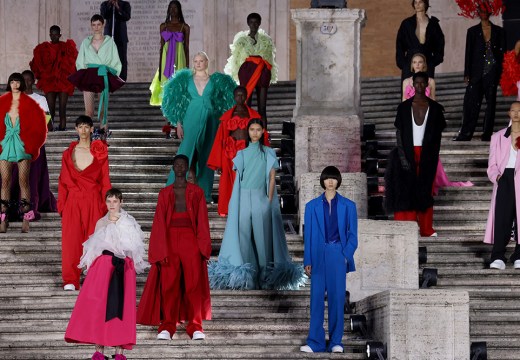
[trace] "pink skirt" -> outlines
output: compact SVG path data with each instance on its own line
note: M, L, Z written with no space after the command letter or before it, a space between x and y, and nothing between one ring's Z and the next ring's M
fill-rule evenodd
M124 279L124 296L123 319L115 318L105 322L108 290L111 276L115 268L112 264L112 257L108 255L101 255L92 264L79 294L65 334L65 342L95 344L114 347L118 346L130 350L136 342L136 276L133 261L129 258L125 258Z

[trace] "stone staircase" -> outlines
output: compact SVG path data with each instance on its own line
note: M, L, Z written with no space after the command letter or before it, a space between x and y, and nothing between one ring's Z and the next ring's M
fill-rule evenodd
M470 334L472 342L487 341L488 359L520 359L520 329L518 325L520 306L520 273L514 270L509 263L506 271L494 271L488 269L491 246L482 243L487 216L490 204L492 187L486 175L489 147L489 143L481 142L479 131L471 142L456 142L450 141L460 126L464 88L462 81L462 74L440 74L436 77L437 87L437 99L445 108L448 125L443 137L440 156L447 174L452 181L472 181L476 186L465 188L443 188L435 199L434 212L434 228L440 233L438 238L421 238L420 245L428 248L428 262L420 267L438 268L437 288L450 289L467 289L470 294ZM400 100L399 80L394 78L364 80L362 88L362 102L366 123L376 123L376 138L379 148L379 171L380 189L384 184L383 177L387 154L395 144L395 132L393 125L396 108ZM508 123L507 112L514 98L504 98L498 90L497 108L495 130L503 128ZM513 251L510 243L509 250Z
M43 214L42 220L32 224L30 234L20 234L20 223L12 223L7 233L0 237L0 359L88 359L93 352L93 346L66 344L63 339L66 326L78 292L65 292L61 289L60 220L58 214ZM307 334L309 317L309 287L297 291L212 291L213 320L204 323L207 340L200 342L191 342L181 327L171 342L155 340L156 328L137 326L137 346L127 354L130 359L274 359L326 358L363 359L364 340L346 330L344 340L346 354L301 354L298 347L304 343ZM110 169L112 184L124 192L124 206L138 220L148 237L159 191L163 186L179 141L165 138L161 132L164 121L159 109L148 106L148 84L128 84L111 96L109 122L113 133L109 149ZM69 101L69 131L50 133L46 145L52 189L56 195L62 152L74 138L73 121L83 111L81 93L76 93ZM281 137L282 121L291 119L295 100L295 83L283 82L270 90L268 111L273 147L279 148ZM213 244L213 256L217 256L225 225L225 219L217 216L216 205L209 205L211 233ZM288 235L289 249L296 261L302 261L303 247L301 236ZM147 275L137 277L138 300Z

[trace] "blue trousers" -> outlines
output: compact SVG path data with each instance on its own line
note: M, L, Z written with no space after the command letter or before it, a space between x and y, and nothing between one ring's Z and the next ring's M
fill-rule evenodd
M331 351L332 347L336 345L342 346L342 339L344 331L344 310L346 286L346 260L342 253L341 243L335 243L331 244L325 244L324 258L321 264L317 267L313 266L311 270L310 328L307 340L307 344L315 352ZM325 331L323 326L325 305L324 300L325 292L327 292L328 304L328 320L329 342L328 348L326 345L325 336Z

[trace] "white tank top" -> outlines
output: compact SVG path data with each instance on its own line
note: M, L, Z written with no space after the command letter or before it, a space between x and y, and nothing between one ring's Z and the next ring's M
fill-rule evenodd
M422 125L417 125L415 121L413 111L413 107L411 111L412 113L413 137L413 140L414 146L422 146L424 135L428 117L429 109L429 107L427 110L424 121Z
M508 162L506 166L506 168L515 168L517 154L517 150L514 150L514 148L512 144L511 144L510 148L510 152Z

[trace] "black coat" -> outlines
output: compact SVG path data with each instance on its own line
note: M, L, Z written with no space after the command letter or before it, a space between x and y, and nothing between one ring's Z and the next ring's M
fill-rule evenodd
M410 67L413 55L420 52L426 56L429 76L433 77L435 67L443 62L445 42L444 35L439 24L439 20L435 17L430 17L426 30L425 43L422 45L416 35L417 20L415 15L403 20L398 31L396 41L396 64L402 71L402 79L409 78L412 74Z
M112 34L112 23L114 7L107 1L104 1L101 5L100 9L100 13L106 21L105 22L104 34L109 35L113 37L116 44L124 43L128 43L127 26L126 22L131 19L131 4L127 1L118 0L119 6L119 11L115 11L115 17L114 34Z
M388 212L412 210L424 211L433 205L432 188L436 173L439 155L442 133L446 125L444 114L444 108L434 100L428 99L429 109L419 166L420 171L417 175L413 139L413 132L411 111L414 97L399 104L394 125L397 130L397 147L390 152L385 173L385 204Z
M465 63L464 76L469 78L471 83L476 83L482 79L484 66L485 43L481 23L467 29L466 47L465 50ZM505 42L505 35L503 29L497 25L491 24L491 44L493 55L496 61L495 68L495 79L499 80L502 72L502 63L506 45Z

